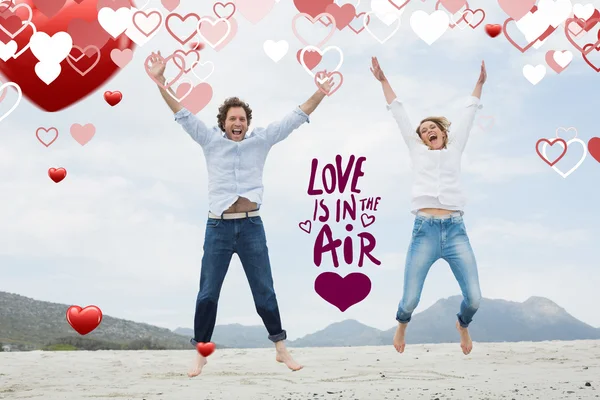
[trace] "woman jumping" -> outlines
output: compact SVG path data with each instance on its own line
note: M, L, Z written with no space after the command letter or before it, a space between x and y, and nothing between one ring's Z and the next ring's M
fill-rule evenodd
M381 82L388 108L394 117L410 153L414 174L412 194L412 213L416 215L405 265L403 296L399 304L396 319L399 324L393 340L394 346L401 354L405 347L405 331L413 313L419 302L425 279L433 263L440 259L447 261L461 289L463 298L457 318L456 327L460 334L462 351L466 355L471 352L473 345L468 331L468 327L479 307L481 296L476 260L462 219L465 200L460 185L461 157L469 136L477 109L481 108L480 101L482 89L487 77L485 65L482 61L480 76L459 122L450 135L450 122L444 117L427 117L415 128L410 122L403 104L397 97L381 69L377 58L373 57L371 71L376 79Z

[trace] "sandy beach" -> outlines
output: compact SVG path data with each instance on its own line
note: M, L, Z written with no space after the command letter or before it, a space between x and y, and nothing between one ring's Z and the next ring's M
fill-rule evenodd
M292 354L306 366L303 370L293 373L274 361L274 349L233 349L219 350L209 357L209 362L201 376L191 379L185 376L195 351L129 351L0 353L0 399L94 399L98 400L131 399L196 399L200 400L261 399L301 400L312 399L441 399L600 399L600 341L575 341L570 342L513 343L476 343L472 355L463 357L458 344L410 345L404 354L397 354L392 347L300 348L292 350Z

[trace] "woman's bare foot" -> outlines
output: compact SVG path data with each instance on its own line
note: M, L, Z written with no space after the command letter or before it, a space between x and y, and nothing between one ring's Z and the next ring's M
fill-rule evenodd
M393 339L393 343L395 348L399 353L403 353L405 348L405 332L408 324L399 323L398 327L396 331Z
M188 376L190 377L194 377L200 375L202 371L202 369L207 363L207 359L204 357L199 353L197 353L197 356L195 364L192 369L188 372Z
M461 347L464 354L467 355L472 351L473 345L473 344L468 331L468 328L464 328L460 326L459 322L457 320L456 325L458 331L459 331L461 339Z
M276 362L284 363L287 367L293 371L297 371L303 368L303 366L295 361L289 353L283 341L278 341L280 342L276 342Z

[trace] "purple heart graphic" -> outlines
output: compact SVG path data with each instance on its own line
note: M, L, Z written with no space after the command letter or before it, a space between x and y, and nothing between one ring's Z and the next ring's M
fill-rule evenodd
M361 216L361 221L363 225L365 228L369 226L375 222L375 216L369 215L365 213L364 212Z
M309 220L304 221L306 222L302 222L298 224L301 230L302 230L305 232L310 234L311 230L311 221Z
M323 272L315 279L315 291L327 302L335 306L343 312L352 306L360 302L366 298L370 292L371 288L371 282L367 275L360 273L351 273L343 278L335 272Z

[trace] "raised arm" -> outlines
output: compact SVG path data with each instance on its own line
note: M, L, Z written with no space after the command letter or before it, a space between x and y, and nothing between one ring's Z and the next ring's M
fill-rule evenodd
M158 53L152 53L150 60L151 65L148 70L149 74L153 76L158 81L157 85L164 100L174 114L175 119L183 128L196 142L202 146L208 143L212 135L211 130L201 121L189 111L182 106L180 102L176 99L176 95L171 87L165 88L166 79L164 73L166 66L159 50Z
M418 143L416 131L416 125L414 128L411 122L402 103L398 100L396 95L380 66L376 57L372 57L372 65L370 69L376 79L381 83L388 110L390 110L400 130L400 132L405 142L410 149Z
M487 79L487 74L484 61L482 61L480 75L477 81L474 89L471 95L467 101L465 110L456 125L456 128L451 133L451 138L452 142L456 142L456 145L460 147L461 151L465 148L471 131L476 113L482 106L480 102L483 86Z
M306 115L311 115L318 106L324 98L326 94L331 90L333 82L333 77L327 81L323 83L317 83L322 89L317 90L308 100L299 107Z
M271 146L287 138L292 132L300 127L305 122L310 122L309 116L315 110L332 87L333 79L318 84L323 90L319 89L304 103L290 112L281 120L270 124L265 128L259 128L255 131L258 136L262 136Z

